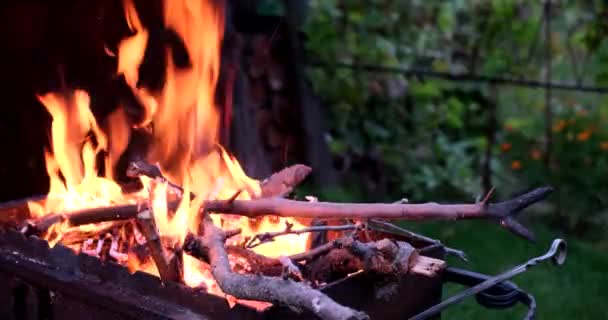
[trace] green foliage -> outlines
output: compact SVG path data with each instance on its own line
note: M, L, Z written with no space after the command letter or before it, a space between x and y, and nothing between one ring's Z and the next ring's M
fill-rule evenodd
M539 184L551 184L557 188L555 217L567 228L586 230L586 226L605 220L607 203L601 199L606 190L602 185L602 177L606 170L604 142L608 134L601 121L608 115L607 103L597 96L554 93L551 102L556 115L554 125L565 121L569 124L561 131L555 131L552 170L545 169L542 160L545 122L543 114L544 98L543 91L499 87L497 97L490 96L488 87L432 79L408 78L396 73L376 73L353 69L333 67L332 64L366 64L411 68L454 73L475 73L490 76L544 79L546 42L544 38L542 3L516 0L477 1L473 0L443 1L348 0L344 1L310 0L308 19L304 27L310 57L328 64L321 68L310 68L308 75L316 91L325 100L331 119L330 148L335 157L341 161L346 180L362 188L368 197L396 199L406 197L414 201L429 200L470 199L480 195L481 169L487 144L488 106L492 98L498 101L498 144L492 147L493 184L505 193L519 192ZM608 9L602 1L556 3L551 10L550 50L554 80L608 83L608 42L604 40L607 28L604 17ZM586 105L586 115L577 114L571 100ZM590 136L582 142L577 136L590 129Z
M608 201L604 196L608 191L608 187L605 183L605 174L608 170L608 129L604 124L608 119L601 112L605 107L590 110L574 102L556 108L559 112L553 127L553 149L550 170L546 170L541 158L542 154L538 136L530 133L524 126L536 127L538 123L532 122L518 125L518 130L510 125L501 142L502 159L509 163L514 175L531 184L551 184L557 189L553 199L558 205L558 217L560 223L570 229L581 233L588 231L590 227L606 227L607 218L605 210L608 206Z

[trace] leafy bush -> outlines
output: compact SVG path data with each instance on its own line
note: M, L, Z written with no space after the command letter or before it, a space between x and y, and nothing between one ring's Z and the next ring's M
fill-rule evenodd
M480 170L487 142L485 132L488 126L488 88L478 84L458 83L426 78L407 77L398 73L376 73L338 67L342 64L369 64L431 71L543 80L546 73L546 49L551 53L553 79L603 83L607 73L608 42L604 41L606 24L602 17L608 10L604 3L567 2L552 6L550 46L544 40L542 3L512 0L478 1L310 0L308 19L304 29L310 60L325 62L324 67L309 68L309 78L327 106L332 125L328 139L331 149L351 185L362 187L364 195L377 199L407 197L414 201L433 199L460 201L480 195ZM602 126L608 110L599 96L554 92L551 103L555 113L553 151L550 171L542 162L545 122L543 112L545 100L543 90L513 89L498 87L498 123L507 126L497 132L498 140L492 151L496 157L492 163L493 183L503 193L519 192L537 185L553 184L557 191L550 199L556 204L552 219L567 229L584 232L592 225L600 226L608 217L604 212L608 204L602 197L606 190L602 182L607 163L608 129ZM570 103L574 99L588 107Z
M604 177L608 171L608 128L604 125L606 118L599 112L593 112L580 105L573 103L560 107L553 126L553 145L549 171L543 164L542 149L538 135L534 135L530 127L540 127L540 124L534 121L527 123L513 119L507 122L505 133L500 143L501 157L514 175L528 184L550 184L557 189L551 200L557 204L557 214L554 221L563 227L581 233L588 231L593 226L600 227L606 225L608 201L604 196L608 190Z

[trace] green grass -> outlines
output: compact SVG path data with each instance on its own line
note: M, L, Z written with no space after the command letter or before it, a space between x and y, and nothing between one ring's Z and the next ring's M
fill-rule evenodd
M543 263L512 279L519 287L534 295L537 301L537 319L608 319L608 252L595 248L592 244L565 237L568 243L568 256L565 264L559 268L550 263ZM403 223L405 227L442 240L446 245L464 250L468 256L470 264L463 263L456 259L448 258L449 265L461 267L471 270L489 274L496 274L545 252L549 247L553 239L562 236L541 226L531 226L537 236L537 242L533 244L517 238L498 226L481 221L459 221L459 222ZM522 306L504 310L490 310L478 305L472 298L460 304L452 306L442 314L444 319L521 319L527 310ZM444 287L444 298L464 289L460 285L451 284Z

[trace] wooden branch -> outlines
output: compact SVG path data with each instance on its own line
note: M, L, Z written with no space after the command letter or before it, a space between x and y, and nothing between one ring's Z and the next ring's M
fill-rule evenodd
M129 163L126 172L127 176L133 178L137 178L140 176L144 176L148 177L152 179L158 179L163 182L167 183L169 190L181 197L183 196L184 191L183 187L179 185L172 182L163 175L160 169L157 165L150 164L142 160L138 160ZM192 199L196 196L192 193L190 193Z
M446 262L442 260L421 255L418 255L410 269L410 273L419 275L423 275L427 277L435 277L447 267Z
M298 185L311 173L312 169L305 165L298 164L285 168L278 172L273 174L261 183L261 198L284 197L291 193L297 185Z
M299 234L315 232L333 231L337 231L352 230L359 228L359 226L354 224L341 225L333 226L315 226L293 230L293 225L286 221L286 226L284 230L275 232L266 232L254 235L248 242L246 246L248 248L253 248L260 245L268 242L272 242L277 237L290 234Z
M413 204L404 204L396 203L392 204L376 203L372 204L350 203L306 202L275 198L269 199L245 200L235 200L229 203L222 200L210 200L204 202L204 210L213 213L221 213L236 214L251 217L270 215L289 217L360 219L380 218L389 219L414 220L424 220L439 219L446 220L469 219L489 219L495 221L513 233L530 240L534 240L534 235L523 226L514 220L515 216L530 205L547 197L553 190L549 187L542 187L503 202L489 204L487 196L484 201L472 204L441 204L435 203Z
M265 180L261 182L261 198L279 197L283 197L287 195L309 175L312 169L305 165L298 164L285 168L280 171L273 174ZM127 176L136 178L142 175L154 179L159 179L168 184L170 188L178 194L183 194L184 190L182 187L172 182L165 177L158 166L146 162L141 160L130 162L127 171ZM191 192L191 199L196 196Z
M306 202L276 198L249 200L207 200L203 202L204 210L215 213L235 214L250 217L257 217L267 215L290 217L357 219L365 220L372 218L411 220L422 220L441 219L446 220L469 219L488 219L498 223L503 227L512 232L529 240L535 239L533 233L517 222L514 217L527 207L547 197L553 191L549 186L536 189L507 201L489 204L487 196L484 201L472 204L449 204L427 203L422 204L398 203L389 204L381 203L348 203ZM40 232L44 231L53 224L67 220L72 226L98 222L131 219L135 218L138 212L148 208L146 204L139 204L87 209L61 214L50 214L32 223L35 229ZM168 203L169 210L174 210L179 206L179 201L172 201Z
M280 276L282 273L282 264L276 259L267 257L256 253L250 250L237 246L229 245L225 247L228 255L235 258L231 261L235 262L234 267L234 272L244 272L254 274L258 274L270 276ZM207 248L202 241L202 238L190 233L186 236L183 246L183 251L191 256L207 263L209 263L209 253Z
M314 281L329 282L340 279L351 273L361 270L383 274L400 275L408 273L416 261L418 254L412 246L404 242L385 239L373 242L361 242L350 237L346 237L338 241L338 249L333 250L326 255L312 262L310 266L310 272Z
M410 266L413 265L418 254L414 248L406 242L394 241L387 239L383 239L378 241L365 243L355 240L345 246L351 252L361 259L364 264L363 270L368 271L372 271L385 274L405 274L410 271Z
M153 215L151 210L147 209L141 212L136 216L141 230L147 240L146 244L158 270L160 277L163 282L173 281L178 283L181 279L181 275L179 270L178 261L175 257L169 258L167 253L162 243L155 224Z
M237 262L245 261L246 265L237 263L236 267L240 269L251 273L275 276L280 275L280 270L281 262L277 259L267 257L256 253L246 248L236 246L228 245L226 249L229 255L239 258ZM344 242L347 237L343 237L324 244L313 249L301 253L288 256L291 261L296 262L310 261L329 252L333 249L340 247L340 243ZM208 263L209 259L207 248L202 242L201 238L189 233L186 237L183 246L183 251L198 259ZM228 231L225 235L229 236Z
M400 235L406 237L412 241L418 241L427 243L435 245L442 245L445 252L447 254L457 257L465 262L468 262L468 259L465 253L461 250L456 249L445 246L443 246L441 241L418 234L406 229L400 227L390 222L384 221L380 219L368 219L368 226L374 229L382 232L395 234Z
M348 275L361 270L390 275L403 275L407 273L431 277L437 276L446 267L446 263L442 260L419 255L408 243L386 239L373 242L362 242L352 239L344 238L335 249L331 250L325 255L307 264L309 280L319 283L329 283L343 278Z
M231 269L228 257L224 244L226 238L224 232L213 224L207 216L203 219L204 227L204 235L202 239L204 246L208 248L209 258L212 273L220 288L226 293L239 299L256 300L284 304L308 310L322 319L332 320L344 319L370 319L366 314L341 305L337 303L321 292L301 283L295 282L289 279L285 280L281 278L233 273Z

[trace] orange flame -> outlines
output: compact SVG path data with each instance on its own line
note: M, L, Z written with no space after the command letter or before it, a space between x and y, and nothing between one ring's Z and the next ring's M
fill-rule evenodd
M134 127L151 125L152 144L147 156L149 163L158 163L164 175L185 188L181 204L173 215L167 208L167 184L142 177L143 191L135 195L122 195L120 186L114 181L113 167L128 144L130 129L124 112L120 109L112 114L106 127L107 135L100 130L89 107L89 97L84 91L76 90L65 93L50 93L39 98L53 117L52 132L52 151L45 154L51 184L48 199L44 206L31 204L32 210L39 214L103 206L146 198L151 202L155 221L160 234L182 244L188 232L198 233L199 211L204 199L228 199L241 189L238 199L247 200L261 196L260 182L246 175L237 160L230 156L218 143L220 117L214 99L220 68L220 51L224 27L223 8L210 1L200 0L164 0L164 27L171 30L182 39L189 59L188 67L177 67L174 63L174 50L166 48L165 82L159 93L137 87L138 71L144 56L149 33L141 22L132 0L124 0L125 16L133 34L118 45L118 73L124 75L126 82L145 108L145 120ZM283 230L287 220L296 228L304 226L287 218L261 218L254 221L241 216L213 215L214 222L225 229L242 228L241 239L262 232ZM256 252L273 257L297 253L306 250L307 237L303 235L287 235L278 240L255 248ZM220 293L208 271L198 260L184 254L184 282L191 286L205 285L211 292ZM156 267L148 261L138 261L132 258L127 262L131 270L143 270L157 275ZM102 150L108 152L105 161L105 178L99 176L95 161ZM70 226L60 226L48 239L56 242L61 240L61 234ZM78 228L101 228L102 223ZM198 196L189 200L190 191Z

